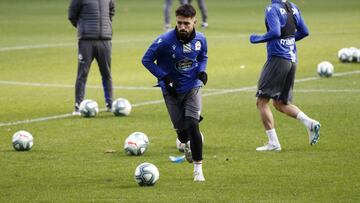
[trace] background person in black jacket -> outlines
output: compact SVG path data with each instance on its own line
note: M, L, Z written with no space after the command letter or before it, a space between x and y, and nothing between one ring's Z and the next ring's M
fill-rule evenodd
M68 18L74 27L76 27L78 31L78 69L75 88L75 108L74 115L80 115L79 106L85 95L85 88L90 66L94 58L95 58L98 64L102 78L102 84L103 86L106 106L110 111L112 102L112 88L111 65L111 52L112 44L111 46L112 32L112 18L115 13L115 0L71 0L68 12Z

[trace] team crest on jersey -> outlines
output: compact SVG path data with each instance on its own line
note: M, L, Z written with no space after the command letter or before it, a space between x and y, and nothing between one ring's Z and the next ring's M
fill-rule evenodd
M286 10L282 8L280 8L280 13L283 15L287 14Z
M183 44L183 53L191 53L191 43L187 43L189 44Z
M176 63L175 65L177 70L180 72L182 72L187 71L191 69L193 64L193 61L188 59L184 59L182 60L181 60L177 62Z
M198 40L195 44L195 50L197 51L201 50L201 42L199 41Z

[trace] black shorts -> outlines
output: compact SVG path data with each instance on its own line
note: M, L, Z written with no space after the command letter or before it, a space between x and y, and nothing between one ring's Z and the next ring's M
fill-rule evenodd
M180 132L185 130L186 129L185 122L185 117L191 117L195 119L200 120L200 116L202 104L201 91L200 87L197 87L184 94L180 94L176 97L171 96L168 94L163 94L166 106L172 122L173 126L176 130Z
M266 62L261 73L260 78L258 82L258 89L255 97L272 99L277 101L281 101L286 104L292 101L292 92L294 83L296 68L296 64L288 60L279 57L273 56Z

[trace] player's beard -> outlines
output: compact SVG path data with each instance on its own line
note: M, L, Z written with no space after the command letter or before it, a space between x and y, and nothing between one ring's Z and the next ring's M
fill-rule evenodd
M190 34L191 33L184 30L180 30L178 31L180 38L184 40L189 38Z
M176 30L176 34L177 38L182 42L180 43L189 43L195 36L195 29L192 30L188 32L184 30L179 30L177 27Z

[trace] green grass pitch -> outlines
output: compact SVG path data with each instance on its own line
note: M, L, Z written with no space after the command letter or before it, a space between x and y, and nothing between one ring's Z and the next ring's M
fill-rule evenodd
M77 52L76 31L67 20L68 1L52 0L18 0L0 2L0 14L0 202L360 202L360 107L360 64L351 63L343 64L338 61L337 52L340 48L353 46L360 47L360 0L293 0L299 6L310 31L310 36L298 43L299 57L297 79L301 79L295 85L294 103L310 116L319 120L322 125L320 142L314 146L309 145L306 130L302 124L279 113L274 113L278 135L283 149L280 153L259 153L254 149L267 141L255 104L254 88L266 56L265 44L251 45L248 40L250 33L265 33L263 11L269 0L207 0L209 15L209 29L201 31L207 36L209 61L208 65L209 83L203 90L203 114L205 118L201 125L201 129L205 136L203 167L206 183L194 183L192 179L193 165L186 163L176 164L169 162L168 155L180 155L175 146L175 135L163 103L151 104L145 102L163 100L160 91L156 89L115 89L114 96L127 98L135 106L130 117L115 117L110 113L102 112L95 118L91 119L69 116L62 118L29 123L17 122L68 114L73 110ZM141 65L141 57L154 38L163 32L162 0L118 0L113 26L114 30L112 64L114 86L149 87L155 84L155 78ZM151 144L144 156L134 157L124 155L123 144L125 138L134 131L142 131L148 135ZM144 161L155 164L160 169L160 179L154 187L138 187L133 176L135 167ZM11 137L17 130L28 130L34 137L34 148L27 152L16 152L11 146ZM86 97L96 100L104 109L102 88L93 87L101 85L100 75L95 62L89 76ZM316 72L317 63L328 59L335 67L335 73L347 73L329 78L318 78ZM108 149L116 149L116 153L109 154L103 153ZM175 0L173 11L179 3Z

